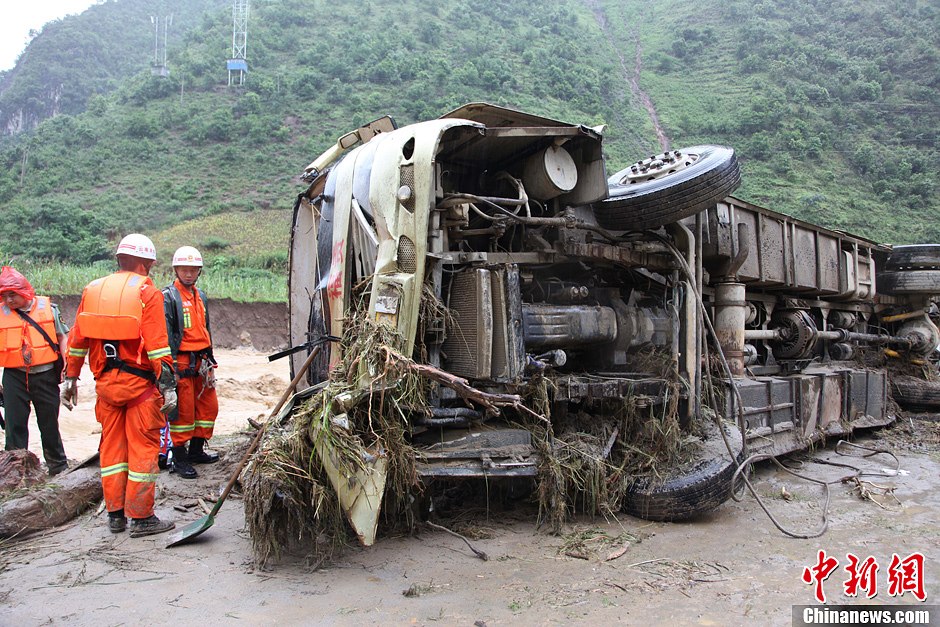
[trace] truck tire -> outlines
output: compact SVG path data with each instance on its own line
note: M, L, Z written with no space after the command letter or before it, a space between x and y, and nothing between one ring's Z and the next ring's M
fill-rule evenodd
M712 206L735 190L740 184L740 168L732 148L723 146L706 145L693 147L667 153L639 162L615 174L608 179L609 194L607 199L594 204L593 208L597 221L602 227L615 230L641 230L657 228L695 214Z
M902 408L914 411L934 411L940 409L940 381L929 381L912 377L893 377L891 381L892 395Z
M738 464L743 460L742 437L738 427L723 422L723 429L734 454L733 461L715 423L708 421L705 441L702 445L696 458L670 471L666 477L647 476L636 479L627 491L622 506L623 511L639 518L656 521L677 521L696 517L717 507L732 495L732 479Z
M924 269L940 269L940 244L922 244L918 245L906 245L893 247L885 262L885 270Z
M877 278L877 288L881 293L898 295L911 294L940 294L940 270L905 270L901 271L890 271L880 273Z

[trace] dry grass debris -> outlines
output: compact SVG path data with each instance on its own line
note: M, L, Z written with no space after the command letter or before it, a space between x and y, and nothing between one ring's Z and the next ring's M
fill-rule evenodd
M308 552L317 564L329 559L347 542L348 534L338 498L315 452L323 445L333 452L340 468L351 473L363 468L363 460L374 454L386 456L388 473L380 523L383 533L413 530L416 510L423 488L416 471L416 452L411 443L411 416L431 414L427 398L436 385L450 387L470 406L482 408L487 416L528 430L539 456L538 479L539 520L556 534L575 512L608 517L619 510L625 493L637 476L653 474L692 453L678 420L679 383L666 384L658 398L638 400L633 394L620 401L591 405L569 415L562 412L551 419L555 390L549 379L535 376L517 389L518 394L498 394L474 388L465 380L423 363L427 349L418 341L412 359L404 354L405 341L390 328L353 313L344 324L343 358L325 388L295 407L286 424L269 430L260 449L244 473L246 516L257 564L264 565L290 547ZM440 302L424 293L421 322L438 326L450 315ZM652 352L642 355L644 367L658 379L671 370L668 355ZM365 294L358 295L357 311L364 311Z

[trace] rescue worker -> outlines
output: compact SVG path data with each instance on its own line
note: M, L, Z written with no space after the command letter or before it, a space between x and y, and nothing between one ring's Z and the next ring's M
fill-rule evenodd
M58 307L47 297L37 296L27 278L11 267L5 266L0 271L0 367L4 368L0 390L6 410L5 450L28 449L30 404L35 410L45 460L50 477L56 475L67 469L68 463L59 429L59 393L68 329L61 319Z
M218 454L205 450L206 443L211 438L218 411L218 400L215 388L215 370L217 364L213 356L211 334L205 293L195 286L203 267L203 260L199 251L191 246L182 246L174 253L172 262L176 278L172 285L163 288L166 323L170 346L178 377L178 408L169 417L170 424L172 471L183 478L194 478L198 475L192 464L215 463L219 458Z
M160 520L153 512L160 429L165 422L165 416L176 406L176 386L163 311L163 295L148 276L156 257L155 248L149 237L133 233L122 239L116 252L119 271L91 282L84 289L69 340L65 382L61 401L70 410L77 402L77 381L86 356L96 382L96 418L101 424L100 458L102 483L111 533L120 533L127 528L127 517L131 517L130 536L137 537L161 533L174 528L174 523Z

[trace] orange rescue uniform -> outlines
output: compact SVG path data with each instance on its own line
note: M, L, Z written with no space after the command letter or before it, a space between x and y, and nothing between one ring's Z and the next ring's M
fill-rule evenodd
M76 316L76 323L70 333L66 377L78 378L86 356L95 379L97 396L96 417L102 427L100 447L101 474L106 507L110 513L124 509L126 515L139 520L153 515L155 481L159 473L157 462L160 432L165 420L160 411L163 399L155 383L164 365L173 366L166 330L162 293L148 277L129 272L118 272L86 285ZM107 368L106 343L117 344L117 357L140 374L118 368ZM99 337L110 332L124 336L130 335L134 325L127 318L136 320L138 338L134 339ZM139 375L153 373L153 380Z
M194 437L209 440L213 434L214 423L218 414L218 398L214 387L207 387L205 379L199 375L199 370L211 349L211 338L207 320L207 314L203 300L195 288L188 288L177 279L169 289L175 289L179 294L182 307L181 317L172 312L168 317L168 325L177 327L169 330L171 334L175 333L182 338L175 358L179 379L177 384L178 402L178 418L170 424L172 446L183 446ZM172 309L172 296L167 292L166 305Z

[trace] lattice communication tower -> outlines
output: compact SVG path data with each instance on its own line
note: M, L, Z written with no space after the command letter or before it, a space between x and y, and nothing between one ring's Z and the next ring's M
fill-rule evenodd
M227 60L228 80L228 86L236 85L240 86L244 84L248 72L247 55L247 44L249 9L249 0L234 0L233 11L232 56Z
M169 26L172 24L173 14L165 16L151 16L151 21L155 29L154 57L151 66L151 72L153 76L167 77L169 74L167 63L167 35ZM163 25L163 36L161 41L160 33L161 22Z

